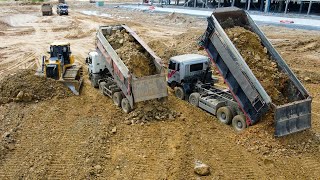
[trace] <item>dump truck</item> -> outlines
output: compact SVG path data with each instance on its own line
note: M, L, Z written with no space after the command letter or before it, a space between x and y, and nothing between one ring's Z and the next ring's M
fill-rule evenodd
M114 25L110 26L100 26L96 34L96 51L89 52L86 62L88 69L89 78L93 87L98 88L102 94L112 98L116 106L121 107L125 113L128 113L134 109L135 103L148 100L157 99L162 99L168 96L166 85L166 76L164 67L163 67L161 59L155 55L155 54L151 49L135 32L125 25ZM148 56L151 60L151 64L155 67L155 74L146 76L139 77L131 71L128 68L115 50L108 40L109 37L118 31L124 31L129 34L132 41L139 45L144 54Z
M48 15L46 16L51 16L53 13L52 9L52 5L49 3L43 3L41 9L42 15L44 16Z
M212 76L211 63L210 59L206 56L195 54L185 54L172 57L169 59L168 76L167 82L169 87L174 88L175 96L180 99L189 101L189 103L214 115L216 115L219 121L225 124L232 124L236 131L241 131L247 127L246 120L244 114L239 107L237 102L234 99L231 93L228 89L214 85L218 82L218 79Z
M308 92L289 67L246 11L236 8L219 8L214 11L211 16L207 18L208 24L207 28L203 35L199 38L199 45L205 49L212 62L217 68L220 74L229 88L231 94L246 118L246 122L248 126L257 123L270 109L274 114L275 136L279 137L301 131L311 128L311 103L312 99ZM224 30L236 26L243 27L255 33L261 39L261 43L267 51L267 53L273 60L279 70L284 73L287 79L286 88L288 92L286 94L289 103L277 105L272 101L270 96L266 91L253 73L240 53Z

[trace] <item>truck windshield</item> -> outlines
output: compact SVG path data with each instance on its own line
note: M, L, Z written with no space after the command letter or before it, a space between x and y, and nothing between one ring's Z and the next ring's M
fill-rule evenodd
M175 70L176 63L175 63L171 61L170 60L169 67L168 68L172 70Z
M69 7L65 5L64 5L59 7L63 9L65 9Z

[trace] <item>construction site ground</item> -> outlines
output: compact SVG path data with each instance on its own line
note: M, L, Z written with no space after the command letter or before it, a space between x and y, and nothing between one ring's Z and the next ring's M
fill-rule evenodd
M242 133L236 133L232 127L219 123L215 117L176 98L170 89L166 106L178 114L177 118L151 121L147 123L127 123L129 115L124 113L113 104L112 100L100 94L98 90L91 87L86 73L84 79L84 85L80 96L53 97L29 102L12 102L0 104L0 179L155 179L308 179L319 179L320 173L320 32L269 26L260 27L302 82L313 97L312 106L312 128L303 132L279 138L274 138L272 117L265 118ZM205 53L197 47L196 40L205 31L207 19L184 15L146 12L114 8L98 8L88 2L69 2L70 8L69 16L41 16L40 5L21 5L4 3L0 3L0 80L8 75L19 74L19 69L35 69L40 66L40 56L47 52L51 42L59 40L70 42L72 52L78 62L83 65L88 52L95 49L95 33L99 25L127 24L164 60L165 65L171 56L187 53ZM211 175L202 177L196 175L193 169L196 161L200 161L210 166ZM84 15L84 11L90 11L104 16Z

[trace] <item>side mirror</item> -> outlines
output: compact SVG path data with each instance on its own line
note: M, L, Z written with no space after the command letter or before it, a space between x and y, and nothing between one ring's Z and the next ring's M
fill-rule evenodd
M47 51L48 54L50 54L50 51Z
M89 60L88 56L85 60L86 64L90 63L89 62L88 58Z

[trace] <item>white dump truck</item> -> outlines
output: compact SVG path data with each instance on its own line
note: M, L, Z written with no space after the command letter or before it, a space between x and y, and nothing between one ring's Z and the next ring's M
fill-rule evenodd
M89 53L86 62L88 66L88 73L92 86L100 89L101 93L112 98L115 104L123 109L124 112L129 113L134 108L134 104L138 102L154 99L160 99L168 96L166 81L166 74L160 58L156 56L149 46L132 30L128 26L122 25L116 25L114 26L103 26L99 27L96 37L96 51ZM108 41L106 37L110 36L117 31L121 31L125 30L129 35L133 37L135 42L141 45L145 54L152 59L152 62L155 67L156 73L153 75L138 77L133 73L129 71L128 67L124 63L115 50Z

